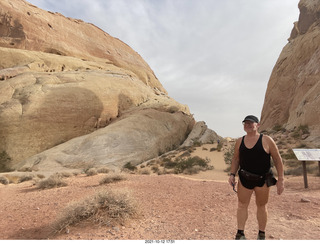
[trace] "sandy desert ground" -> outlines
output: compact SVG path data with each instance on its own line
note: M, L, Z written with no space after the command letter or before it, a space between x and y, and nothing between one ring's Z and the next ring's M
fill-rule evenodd
M194 154L209 158L215 169L191 176L183 175L144 175L126 174L126 180L106 185L99 185L99 181L103 178L104 174L92 176L80 175L65 179L69 184L65 187L44 190L40 190L30 181L18 184L0 185L0 240L28 240L39 239L70 240L208 240L233 240L236 230L236 219L237 195L227 183L228 176L224 171L226 166L223 160L223 154L218 152L212 152L198 148ZM285 191L281 196L277 196L275 187L272 188L268 207L269 215L266 238L270 240L320 240L320 177L309 176L309 189L304 188L302 176L286 176ZM137 201L141 213L139 218L133 219L122 226L107 226L85 223L70 227L56 236L49 235L52 231L52 224L56 219L58 214L71 202L80 200L102 189L127 189ZM248 239L256 239L257 231L257 224L255 214L254 195L250 204L249 217L246 228L246 235Z

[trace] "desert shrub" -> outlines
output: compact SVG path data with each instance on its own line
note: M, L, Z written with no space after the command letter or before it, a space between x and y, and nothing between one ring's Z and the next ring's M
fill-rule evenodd
M158 173L159 171L159 166L155 165L154 164L151 168L151 169L154 173Z
M300 125L299 127L295 128L296 129L292 132L292 136L295 140L296 139L300 138L303 134L310 134L308 125Z
M8 155L6 151L2 151L0 154L0 172L9 172L13 171L8 165L10 164L11 160L10 156Z
M302 132L302 134L310 134L308 125L300 125L298 128L298 130Z
M68 178L73 176L75 174L68 172L61 172L57 174L62 178Z
M174 172L178 174L180 173L187 172L191 172L190 168L197 167L202 169L200 170L208 170L213 168L213 167L209 165L210 160L208 158L204 159L201 158L197 156L193 156L195 157L189 157L185 159L183 158L176 158L174 161L170 160L166 162L165 162L164 166L165 168L174 169ZM188 169L190 170L185 170Z
M149 169L145 168L139 170L139 174L146 175L150 175L151 173Z
M195 147L199 147L203 145L202 144L200 141L196 140L194 140L192 145Z
M229 148L228 148L224 154L224 160L226 164L230 164L231 165L234 153L234 144L231 144Z
M180 156L181 157L187 157L191 156L191 153L188 151L183 152Z
M131 162L127 162L123 167L123 169L126 169L130 171L133 171L137 170L137 167L131 164Z
M100 181L100 185L105 184L107 184L115 182L120 182L118 181L126 180L126 177L122 175L118 174L114 175L109 175L105 177Z
M37 177L40 179L44 179L45 177L45 176L41 174L37 174Z
M203 171L203 168L201 166L197 165L195 165L195 166L187 168L182 172L185 174L186 174L190 175L199 173L202 169Z
M62 187L67 185L67 183L63 181L59 175L57 174L53 174L55 175L52 175L46 179L40 181L37 185L38 189L48 189Z
M4 185L8 185L9 184L9 180L4 176L0 176L0 183Z
M91 168L87 170L86 173L87 176L93 176L98 174L98 172L96 168Z
M19 183L32 180L34 177L35 176L29 175L24 175L20 177L19 182Z
M293 168L297 168L297 167L301 166L301 162L296 159L291 159L293 160L285 160L284 163L287 167Z
M289 149L287 152L287 153L282 154L281 157L286 160L292 159L296 159L296 157L292 149Z
M220 152L221 152L223 145L223 143L219 143L217 146L217 151Z
M282 131L285 131L285 128L281 125L277 124L271 129L276 132Z
M292 167L284 171L285 176L286 175L290 175L299 176L303 175L303 167L301 162L298 163L300 164L295 167ZM316 174L316 173L318 169L318 167L317 166L313 166L308 163L307 166L307 173L310 174Z
M106 174L110 172L110 170L108 168L104 167L97 169L97 172L100 173L105 173Z
M69 226L74 225L83 221L90 221L90 223L96 223L102 225L107 225L124 224L126 220L138 216L138 206L134 198L132 198L128 191L119 191L121 190L113 191L109 190L109 191L104 190L104 191L99 192L94 195L77 202L74 202L68 205L60 214L58 218L55 222L53 226L54 232L56 233L60 232Z

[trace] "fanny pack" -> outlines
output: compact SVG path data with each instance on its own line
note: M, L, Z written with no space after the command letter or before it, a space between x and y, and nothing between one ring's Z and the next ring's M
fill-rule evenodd
M254 181L258 182L264 179L268 187L275 185L277 182L277 180L275 178L271 169L264 175L260 175L252 173L243 169L240 169L239 171L239 175L240 175L244 178L249 181Z
M271 186L275 185L277 182L276 178L275 178L271 169L270 169L268 173L266 173L265 178L266 183L268 187Z
M239 175L240 175L247 180L252 181L258 181L263 179L265 177L257 174L255 174L250 172L243 169L240 169L239 171Z

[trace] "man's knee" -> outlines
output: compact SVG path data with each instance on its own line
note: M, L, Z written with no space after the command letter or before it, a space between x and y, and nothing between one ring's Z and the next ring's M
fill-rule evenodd
M240 201L239 199L238 204L238 209L247 209L249 205L250 201Z

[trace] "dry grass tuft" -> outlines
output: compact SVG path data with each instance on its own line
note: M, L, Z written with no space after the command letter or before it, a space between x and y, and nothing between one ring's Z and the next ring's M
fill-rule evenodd
M87 170L86 171L86 175L89 176L93 176L98 174L98 172L96 168L91 168Z
M48 189L60 187L66 186L67 184L66 182L62 180L62 178L59 174L56 174L52 175L48 178L41 181L37 184L39 189Z
M53 226L54 233L58 233L65 229L69 226L75 225L83 221L88 221L91 223L95 223L108 226L119 224L125 224L125 221L138 216L138 206L135 200L131 196L128 191L120 190L108 191L104 190L99 192L92 196L86 198L80 201L69 204L61 213L56 221Z
M122 175L118 174L114 174L116 175L109 175L105 177L100 181L100 185L105 184L113 183L114 182L118 182L124 180L126 180L126 177Z

